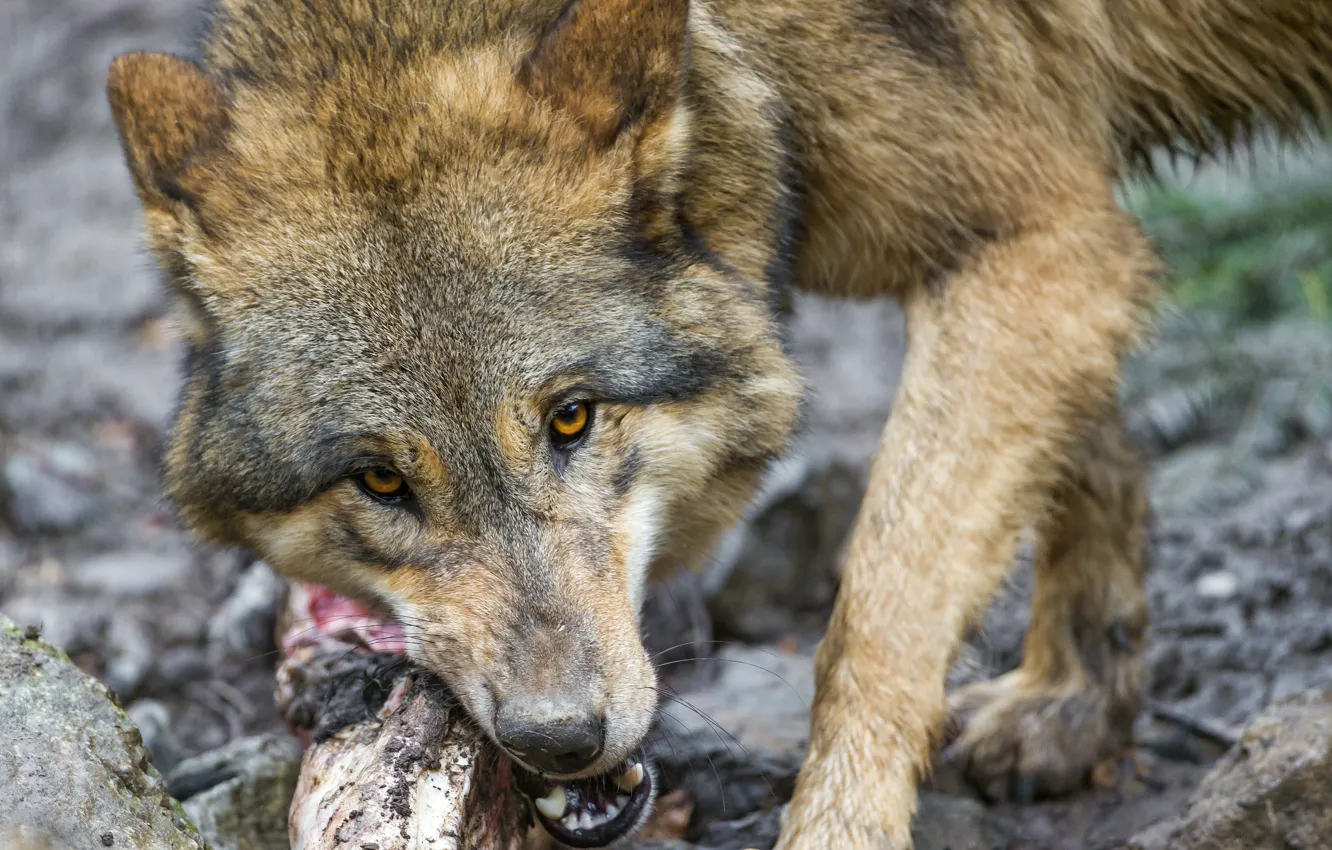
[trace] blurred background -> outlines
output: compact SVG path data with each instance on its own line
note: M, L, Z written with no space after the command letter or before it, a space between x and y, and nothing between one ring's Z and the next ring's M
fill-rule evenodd
M168 774L183 759L280 726L272 701L274 576L244 553L194 546L159 498L158 451L175 392L177 357L158 274L139 240L140 217L102 93L110 57L130 49L187 51L197 20L190 0L6 0L0 7L0 612L32 625L115 692L141 728L159 769ZM1332 680L1332 152L1322 145L1299 151L1255 144L1225 169L1164 161L1161 183L1126 186L1122 200L1140 217L1170 266L1156 341L1129 365L1123 394L1132 435L1151 465L1154 508L1149 709L1140 725L1149 764L1132 793L1121 786L1072 801L985 809L978 817L1028 847L1111 847L1174 814L1226 740L1269 703ZM807 658L836 588L836 557L857 505L869 458L891 403L903 347L900 317L889 304L850 305L800 298L792 341L813 393L808 427L749 522L729 538L709 573L659 593L647 613L661 647L688 640L688 658L726 640L724 653L767 660L752 677L693 664L695 700L742 740L746 717L781 715L788 724L750 741L762 764L706 735L689 744L693 719L680 718L686 753L663 754L672 783L690 789L697 811L762 831L755 818L782 798L800 756L810 679ZM992 675L1018 663L1030 575L1021 567L962 661L957 679ZM778 667L792 688L772 687L763 672ZM727 846L714 828L708 846Z

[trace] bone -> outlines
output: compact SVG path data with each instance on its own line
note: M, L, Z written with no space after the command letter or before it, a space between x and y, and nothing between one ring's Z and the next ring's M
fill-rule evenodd
M278 709L308 745L288 819L291 850L325 850L372 847L385 850L520 850L528 830L528 813L518 794L511 791L508 761L499 759L438 681L406 664L400 632L357 604L317 587L293 584L287 590L279 618Z

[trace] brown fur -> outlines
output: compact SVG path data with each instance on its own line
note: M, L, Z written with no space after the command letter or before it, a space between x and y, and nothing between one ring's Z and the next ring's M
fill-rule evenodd
M1134 222L1115 205L1112 181L1153 145L1181 142L1207 154L1260 121L1293 135L1327 116L1332 87L1332 7L1321 0L1130 2L1055 0L597 0L512 2L221 0L201 65L137 54L113 65L109 93L155 246L191 316L193 349L168 459L170 493L201 533L254 546L279 569L378 601L413 627L413 653L447 679L486 729L498 698L574 688L607 716L606 770L639 742L656 703L635 614L647 575L695 565L738 514L797 421L797 385L771 310L787 284L848 296L896 295L907 310L911 345L898 399L875 462L828 636L820 647L811 748L780 842L783 849L906 847L916 785L945 714L943 678L957 644L1007 570L1019 529L1035 519L1041 539L1036 606L1022 669L954 697L964 727L951 751L989 793L1067 790L1124 740L1138 700L1143 627L1141 477L1111 414L1121 358L1138 339L1153 296L1154 257ZM555 405L572 397L597 402L594 430L574 454L552 453L543 430ZM401 470L417 494L413 512L374 504L347 477L368 461Z

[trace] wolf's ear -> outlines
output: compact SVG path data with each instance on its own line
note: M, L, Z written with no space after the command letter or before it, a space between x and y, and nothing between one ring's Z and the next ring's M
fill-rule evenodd
M145 208L180 214L179 204L193 206L196 192L204 175L199 155L225 132L228 123L223 92L199 65L168 54L134 53L119 56L112 63L108 72L107 91L112 113L121 138L127 164Z
M520 80L539 97L548 98L577 115L596 140L609 145L625 129L637 123L654 121L670 110L676 100L686 58L689 0L572 0L543 36L520 68Z

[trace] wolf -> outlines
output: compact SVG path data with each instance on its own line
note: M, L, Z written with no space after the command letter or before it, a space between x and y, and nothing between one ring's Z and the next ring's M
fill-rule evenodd
M1324 127L1332 105L1332 4L1318 0L217 0L197 60L144 52L119 56L109 69L108 96L154 251L178 300L189 351L165 460L167 493L201 538L249 547L282 572L373 604L405 625L411 655L446 681L480 727L518 767L538 821L573 846L602 845L631 830L646 812L652 781L639 750L659 697L636 617L649 579L696 567L741 513L800 422L802 383L782 344L781 305L791 288L854 298L891 295L904 306L910 342L902 379L846 552L839 596L818 653L810 748L778 841L780 850L907 848L917 786L952 717L950 756L989 797L1059 794L1081 785L1095 764L1127 744L1140 699L1144 629L1142 472L1120 426L1115 394L1122 359L1142 337L1153 303L1157 262L1139 227L1114 201L1116 180L1147 167L1154 147L1221 153L1262 124L1292 138ZM1020 669L946 697L944 680L957 646L1008 571L1020 532L1033 526L1037 540L1035 607Z

